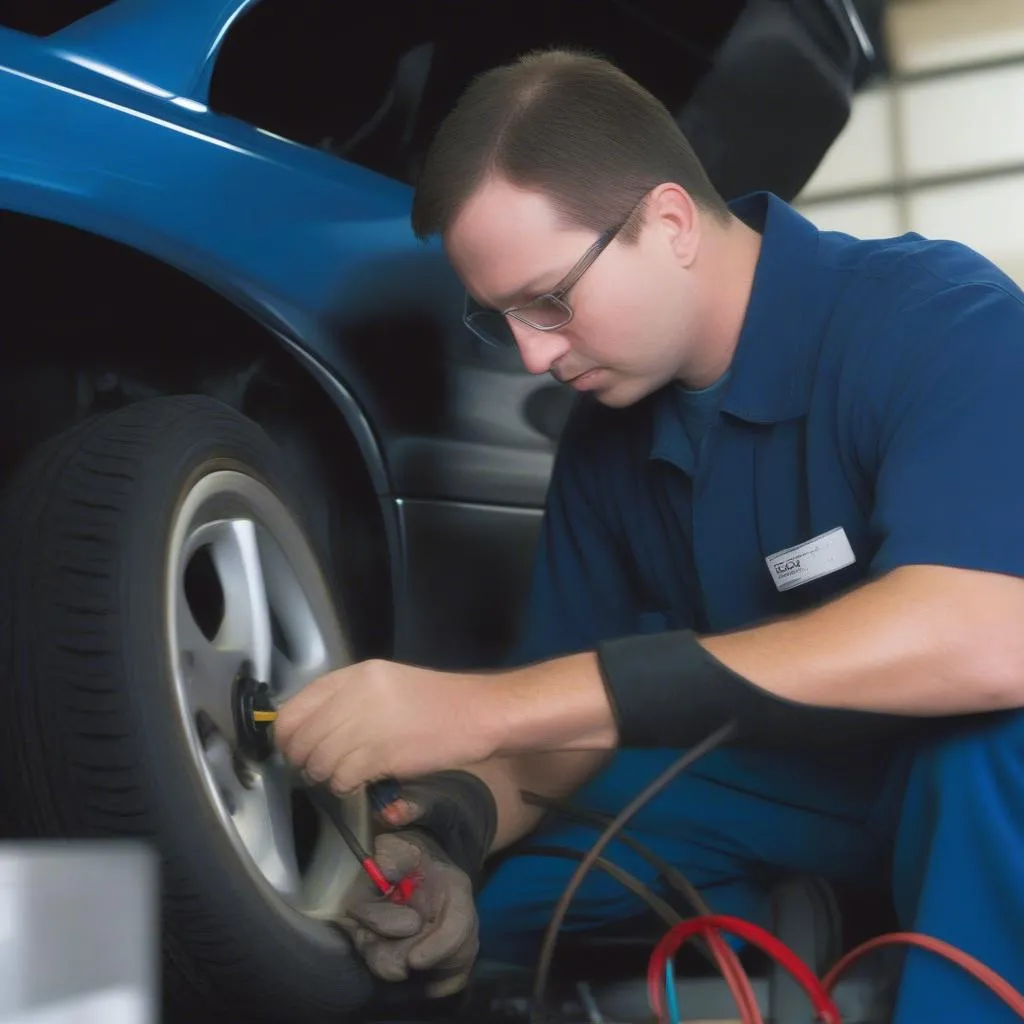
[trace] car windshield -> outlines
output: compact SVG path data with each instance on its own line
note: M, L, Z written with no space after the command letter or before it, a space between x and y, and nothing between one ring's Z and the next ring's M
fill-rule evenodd
M46 36L62 30L77 21L111 4L114 0L9 0L0 5L0 26L38 36Z

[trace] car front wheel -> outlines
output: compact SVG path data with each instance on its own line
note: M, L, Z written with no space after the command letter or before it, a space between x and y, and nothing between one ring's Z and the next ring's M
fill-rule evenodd
M0 717L0 816L15 837L142 837L157 848L161 857L165 987L170 1018L194 1020L210 1009L222 1020L312 1022L331 1019L367 1001L372 982L335 922L360 868L335 831L313 806L270 743L255 742L245 721L244 703L260 683L280 702L325 671L353 660L352 646L323 567L328 562L302 521L303 497L271 440L256 424L216 401L199 396L154 399L96 418L48 442L19 467L0 503L0 694L8 712ZM370 817L362 797L345 803L349 824L366 841Z

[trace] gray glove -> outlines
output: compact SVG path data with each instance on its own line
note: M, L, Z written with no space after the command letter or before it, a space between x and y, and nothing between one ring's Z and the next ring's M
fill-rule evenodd
M416 890L407 904L398 904L384 898L365 875L349 903L341 923L372 972L387 982L406 981L411 971L430 971L425 988L427 997L438 998L454 994L466 986L479 948L478 925L471 878L447 857L433 838L424 832L408 830L379 835L375 842L375 858L386 876L395 883L414 870L422 876Z

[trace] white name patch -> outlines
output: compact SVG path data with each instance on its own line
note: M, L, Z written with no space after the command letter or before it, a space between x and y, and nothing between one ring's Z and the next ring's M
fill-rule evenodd
M783 592L837 571L854 563L856 559L844 529L837 527L805 542L769 555L765 560L778 591Z

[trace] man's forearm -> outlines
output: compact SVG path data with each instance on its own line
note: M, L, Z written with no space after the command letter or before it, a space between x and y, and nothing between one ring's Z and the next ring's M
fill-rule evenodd
M552 797L567 797L599 771L610 754L599 751L572 751L565 752L528 754L495 759L467 768L489 787L495 799L498 813L497 831L490 852L501 850L534 830L544 813L542 809L523 803L520 794L521 789Z
M893 572L810 612L736 632L699 638L700 644L722 667L760 691L759 699L781 714L781 701L797 706L888 715L934 717L1000 710L1024 705L1024 636L1018 624L1024 620L1024 580L994 574L932 566L910 566ZM597 654L579 654L509 673L503 681L494 720L500 724L493 748L505 755L531 750L609 749L617 745L619 725ZM670 661L655 667L664 701L678 693L677 714L686 719L687 688L684 668ZM658 636L636 638L634 656L638 670L650 671L645 652L663 647ZM631 696L628 678L619 689L627 701ZM728 708L709 730L728 720ZM687 742L673 734L673 744Z
M907 566L808 613L747 630L702 638L703 647L735 672L780 698L821 707L923 716L944 716L1006 709L1024 704L1024 634L1019 627L1024 613L1024 580L1001 575L936 566Z

